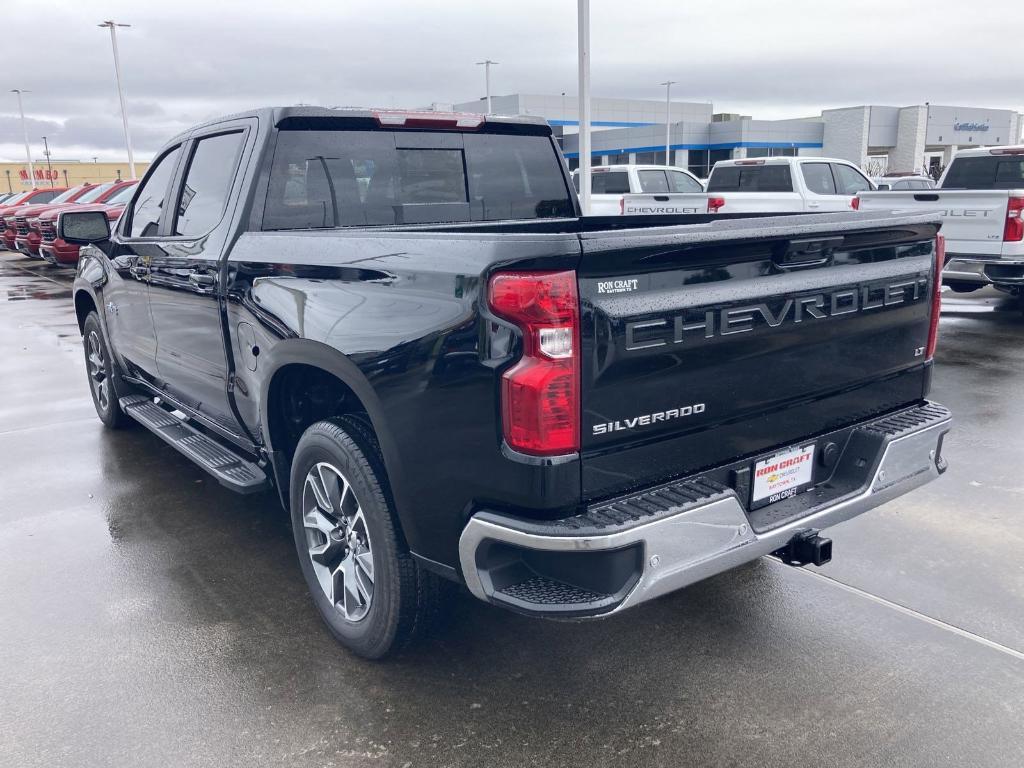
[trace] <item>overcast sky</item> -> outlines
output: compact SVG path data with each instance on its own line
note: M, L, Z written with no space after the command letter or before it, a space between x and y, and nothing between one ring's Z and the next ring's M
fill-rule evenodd
M41 155L41 136L47 135L54 158L125 158L108 32L95 24L108 17L133 24L118 35L133 141L139 159L146 159L176 132L203 119L249 107L297 103L397 107L472 100L483 95L483 71L473 63L488 57L501 63L492 70L492 93L576 93L576 1L363 0L244 2L177 0L173 3L34 0L3 0L5 51L0 92L0 159L23 160L24 148L13 88L26 88L25 108L34 155ZM943 0L733 0L719 3L642 0L592 0L592 95L663 99L662 80L676 80L672 95L680 100L712 101L717 111L740 112L766 119L817 115L822 108L870 103L900 105L930 103L1024 109L1019 32L1008 2L973 5Z

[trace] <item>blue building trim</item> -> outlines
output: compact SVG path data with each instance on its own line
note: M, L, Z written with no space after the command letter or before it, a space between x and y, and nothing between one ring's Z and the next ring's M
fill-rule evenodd
M658 124L654 122L639 122L617 121L602 121L596 120L591 122L591 126L604 127L645 127ZM556 120L552 119L547 121L551 126L578 126L580 122L569 120Z
M820 149L823 145L817 142L727 142L725 143L703 144L671 144L670 149L675 150L679 149L692 150L708 150L746 148L809 148ZM630 147L618 149L608 149L592 150L592 156L617 155L646 152L661 152L665 151L665 144L650 146ZM578 158L579 152L565 152L565 158Z

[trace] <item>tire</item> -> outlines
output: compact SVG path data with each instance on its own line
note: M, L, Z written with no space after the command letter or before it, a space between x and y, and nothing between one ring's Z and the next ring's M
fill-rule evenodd
M129 393L128 387L123 381L110 354L109 347L97 314L94 310L87 317L83 327L83 344L86 367L92 397L97 414L105 426L110 429L122 429L135 423L120 408L119 399Z
M428 628L440 604L440 578L420 568L408 551L395 514L379 449L371 430L355 416L317 422L307 429L297 444L290 473L290 509L294 538L302 572L315 604L332 635L353 653L368 659L380 659L404 647Z
M946 285L955 293L968 293L976 291L983 287L984 285L960 281L950 281L943 283Z

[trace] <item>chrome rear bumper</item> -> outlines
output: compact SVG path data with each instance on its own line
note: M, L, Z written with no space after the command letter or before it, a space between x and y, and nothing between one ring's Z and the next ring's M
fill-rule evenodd
M534 522L483 511L471 517L460 539L460 562L467 587L479 599L533 615L576 617L612 614L668 593L781 549L800 531L826 528L861 514L937 478L946 469L941 454L942 438L952 425L949 411L935 404L928 404L859 425L855 431L867 430L879 445L877 456L862 485L849 494L809 509L808 514L763 532L755 531L744 505L733 489L692 479L647 492L642 499L662 498L679 500L627 524L600 525L583 523L575 530L559 521ZM594 569L607 568L629 576L620 582L617 577L596 588L592 578ZM629 500L602 503L601 510L627 505L639 498L635 493ZM570 576L559 579L551 574L585 574L585 586ZM603 519L588 511L581 519Z
M948 280L981 285L998 284L1016 285L1024 284L1024 259L1002 259L995 257L985 257L953 255L947 262L943 271L943 279Z

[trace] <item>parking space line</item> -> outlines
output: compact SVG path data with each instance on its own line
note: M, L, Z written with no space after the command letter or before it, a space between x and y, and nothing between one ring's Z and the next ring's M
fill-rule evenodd
M71 282L62 282L50 276L42 274L30 268L4 260L4 266L13 268L30 275L55 283L55 284L65 288L71 287L73 281Z
M837 580L825 575L801 568L795 568L796 571L807 576L830 584L850 593L861 597L954 634L1010 656L1020 661L1024 661L1024 652L1015 649L917 611Z

